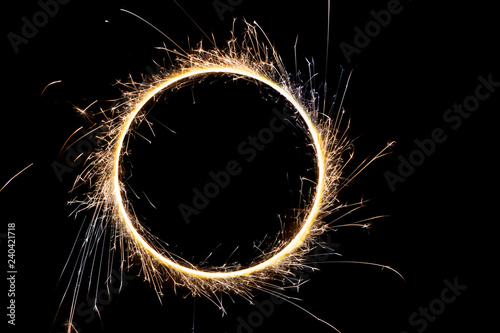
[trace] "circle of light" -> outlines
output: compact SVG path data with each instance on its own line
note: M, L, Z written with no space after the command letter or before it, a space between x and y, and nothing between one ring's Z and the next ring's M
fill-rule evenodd
M112 183L114 199L119 217L129 235L145 250L160 263L183 274L204 279L225 279L251 275L277 264L284 258L303 245L319 213L325 188L326 170L326 155L321 136L310 116L296 97L287 89L270 79L245 67L234 68L217 65L196 67L172 75L163 80L147 91L134 106L132 111L128 113L124 119L114 146ZM225 74L248 78L267 85L276 91L290 102L304 120L309 131L316 154L318 177L315 195L313 204L305 221L297 234L284 248L268 259L253 266L238 270L225 272L200 270L184 266L166 257L160 253L144 239L134 225L125 207L121 192L122 186L119 179L120 161L121 152L125 138L136 116L146 104L157 94L183 80L191 78L211 74Z

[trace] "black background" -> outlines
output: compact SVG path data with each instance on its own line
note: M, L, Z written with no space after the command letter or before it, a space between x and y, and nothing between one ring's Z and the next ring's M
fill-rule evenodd
M468 286L423 332L481 331L490 326L496 304L496 223L495 206L498 190L496 132L497 91L454 131L442 118L446 110L475 92L479 74L499 82L497 39L499 28L493 5L451 3L438 5L422 1L402 2L403 10L348 63L339 46L342 41L354 45L354 27L362 28L373 19L369 12L387 8L387 1L332 1L328 71L325 79L327 17L327 2L243 1L219 17L212 2L178 1L204 31L214 35L220 46L229 37L233 16L258 22L280 53L289 72L295 73L294 44L297 36L297 67L307 81L307 59L316 61L316 88L322 93L324 80L328 81L327 105L330 105L343 65L347 73L354 69L344 104L351 126L349 135L355 139L355 159L346 171L350 171L366 157L376 155L390 140L398 142L390 154L372 163L339 196L344 203L370 199L366 207L338 222L348 223L373 216L389 215L373 224L369 230L342 229L328 235L343 256L330 258L390 265L404 276L405 282L394 273L368 265L324 263L307 284L289 294L303 299L296 303L345 332L415 332L424 326L412 326L408 319L416 311L440 297L446 279ZM116 81L138 80L155 62L169 64L165 51L154 48L162 45L166 38L141 21L119 10L123 7L143 17L187 49L204 36L176 4L170 1L72 1L60 7L58 13L15 53L7 37L8 32L20 33L23 15L30 19L41 7L33 0L4 5L3 78L3 103L1 123L1 185L30 162L35 164L0 192L1 235L7 234L7 223L16 223L16 327L9 326L9 331L61 332L70 307L67 298L56 318L57 308L67 286L74 259L58 285L59 277L72 248L84 216L68 217L74 207L67 205L75 176L84 169L79 164L60 181L52 167L54 160L64 164L66 155L58 155L67 138L80 126L87 128L103 118L86 119L73 108L120 97ZM193 133L184 150L182 139L157 125L158 135L150 149L158 154L131 155L137 185L161 203L189 201L190 188L205 184L209 170L220 170L227 161L236 157L234 146L267 124L271 116L246 112L256 106L244 97L255 93L253 85L228 86L223 79L213 86L222 88L220 95L203 93L203 84L193 91L201 107L182 112L183 100L179 100L179 115L170 120L178 132ZM254 229L258 239L267 230L264 224L251 225L263 213L281 211L294 203L281 199L283 192L297 193L297 184L278 181L287 171L292 175L307 174L308 160L291 165L285 159L299 159L299 149L285 155L295 135L282 136L253 164L245 168L239 187L215 200L204 220L203 213L188 228L178 227L179 238L158 226L172 244L178 239L181 254L202 256L219 241L236 242ZM184 290L173 291L167 287L161 305L154 291L139 277L133 278L103 309L100 316L85 324L90 312L75 319L82 331L130 332L135 331L191 332L194 303ZM224 297L227 312L225 316L205 298L196 300L195 332L238 332L241 318L247 320L257 309L236 296L234 302ZM386 171L397 172L399 156L408 157L415 148L414 140L429 138L432 130L443 127L448 139L392 192L383 176ZM288 331L330 332L334 331L291 304L282 304L253 331L257 332ZM2 235L3 272L7 270L7 243ZM172 215L165 205L158 213L162 219ZM59 79L63 82L51 86L40 96L46 84ZM2 309L8 302L6 284L2 296ZM256 292L256 301L269 300L268 295ZM159 179L157 184L148 185L148 176ZM193 170L197 176L182 186ZM187 87L186 104L193 102ZM83 294L76 304L88 302ZM150 216L145 204L142 216ZM137 274L136 267L131 267L130 276ZM269 102L262 109L271 110Z

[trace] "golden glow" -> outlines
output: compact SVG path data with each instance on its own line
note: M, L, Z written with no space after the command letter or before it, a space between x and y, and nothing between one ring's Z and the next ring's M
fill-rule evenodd
M349 181L349 177L342 179L341 174L347 162L342 159L342 155L353 147L346 136L346 127L339 131L343 113L339 112L336 119L331 119L320 112L317 92L312 87L308 90L297 82L292 82L291 76L286 72L280 57L257 25L246 23L245 33L241 39L233 37L228 41L225 48L215 47L205 48L200 44L189 52L164 49L170 54L169 58L176 57L170 68L162 68L160 72L141 82L131 81L122 85L126 88L121 103L104 114L108 116L106 123L94 130L99 133L100 147L89 156L87 167L77 180L88 184L92 190L82 201L76 201L79 205L77 212L88 209L96 209L87 231L89 245L83 248L81 254L82 262L92 254L106 225L110 227L111 252L120 250L122 264L132 262L137 263L144 278L151 283L158 294L162 294L163 283L170 279L177 286L185 288L194 296L202 295L217 300L221 293L237 294L251 300L251 290L257 289L269 291L273 288L272 281L286 278L295 281L297 270L307 265L307 254L316 243L319 236L331 227L323 218L344 205L338 203L337 194L341 187ZM147 110L162 94L211 77L225 77L231 80L246 80L270 90L283 98L299 119L294 125L303 132L306 143L314 148L314 160L316 169L315 190L310 196L303 198L305 214L298 214L295 219L299 227L291 239L277 241L273 248L256 258L247 266L242 268L238 263L216 267L198 266L174 255L164 248L161 241L147 230L132 212L123 178L122 158L126 151L127 142L137 125L146 118Z
M325 148L322 143L321 135L316 128L308 113L295 96L284 87L266 77L243 66L225 67L215 66L195 66L184 71L171 76L159 82L146 93L124 120L119 132L114 149L112 182L113 180L113 193L115 202L118 208L119 218L134 241L141 247L162 264L181 273L204 279L214 279L229 278L247 275L260 271L276 264L303 244L319 212L325 187L326 167ZM314 145L317 156L317 168L318 176L314 202L307 217L300 230L289 244L273 256L265 261L251 267L235 271L221 272L205 271L186 267L162 255L142 237L135 227L125 207L121 193L123 189L120 183L120 160L124 140L135 117L152 98L163 91L175 86L179 81L209 74L228 74L233 76L249 78L262 83L272 88L288 100L302 117L306 124Z
M127 88L117 106L102 112L106 120L89 132L97 136L98 148L92 152L86 161L86 168L76 179L75 186L84 184L92 189L79 200L73 200L78 206L75 210L75 215L84 210L94 210L84 235L78 235L78 241L84 240L77 258L79 267L72 274L75 284L68 323L68 333L75 329L73 323L79 292L83 280L87 278L86 266L93 266L89 274L89 290L96 273L99 281L105 258L105 246L109 246L107 284L111 279L110 270L117 251L121 256L121 271L132 263L137 264L140 272L160 296L166 281L172 281L174 289L178 286L185 288L192 296L206 296L223 311L221 293L238 295L251 301L255 290L260 290L282 298L336 330L333 326L293 302L281 291L288 282L299 286L302 282L299 270L308 265L308 254L325 231L346 226L368 227L367 219L357 222L333 225L343 216L326 223L325 218L339 209L348 207L349 211L345 215L362 206L362 203L341 205L336 195L347 184L372 161L383 154L385 149L368 162L363 162L349 175L343 176L344 167L353 156L351 141L346 136L348 125L343 123L342 97L334 120L320 111L318 94L310 82L314 75L310 62L308 88L299 79L292 81L279 55L258 25L246 23L245 32L241 39L234 38L234 32L224 48L217 47L215 40L210 41L214 47L205 49L201 44L187 52L165 35L175 46L174 50L163 47L172 63L171 68L162 68L160 72L141 82L132 80L122 85ZM247 267L241 268L238 263L226 266L201 268L167 251L159 240L146 229L132 212L125 185L122 181L122 157L126 152L127 141L137 125L146 118L146 107L152 104L161 94L213 76L222 76L235 80L242 79L269 88L284 98L299 116L294 128L303 130L305 142L314 148L314 160L316 167L315 192L304 199L303 214L296 214L295 219L299 227L292 239L286 240L277 239L273 248L252 261ZM88 110L94 103L83 109L76 108L83 116L88 117ZM391 269L390 267L371 263L357 262ZM100 261L96 260L97 251L101 254ZM325 112L327 103L322 103ZM95 302L95 310L100 311Z

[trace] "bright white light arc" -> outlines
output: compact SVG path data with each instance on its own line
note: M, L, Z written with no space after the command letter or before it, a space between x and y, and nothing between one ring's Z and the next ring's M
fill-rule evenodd
M144 94L133 110L126 115L115 144L113 162L113 194L118 214L123 225L134 241L160 263L185 275L205 279L228 279L243 276L247 276L275 265L295 250L302 246L309 233L314 222L319 214L325 189L326 167L327 159L324 145L320 134L307 111L297 98L287 89L270 79L244 66L236 67L226 67L218 65L206 65L199 67L193 67L170 76L156 84ZM187 79L215 74L222 74L254 80L270 87L284 97L295 109L300 115L306 124L316 152L318 178L314 200L308 215L295 237L282 249L274 255L266 260L253 266L244 269L224 272L200 270L183 266L158 252L151 244L147 242L134 225L126 208L122 195L123 187L120 181L120 162L125 139L135 118L153 97Z

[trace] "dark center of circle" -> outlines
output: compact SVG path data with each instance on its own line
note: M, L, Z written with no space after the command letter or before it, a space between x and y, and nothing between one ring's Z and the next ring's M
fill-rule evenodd
M233 81L226 78L205 80L180 89L164 93L148 111L145 119L129 138L128 153L124 158L126 172L124 178L133 212L168 251L196 265L203 267L240 265L244 268L282 241L290 240L298 229L295 218L309 202L315 176L313 151L295 113L281 96L269 89L244 80Z

